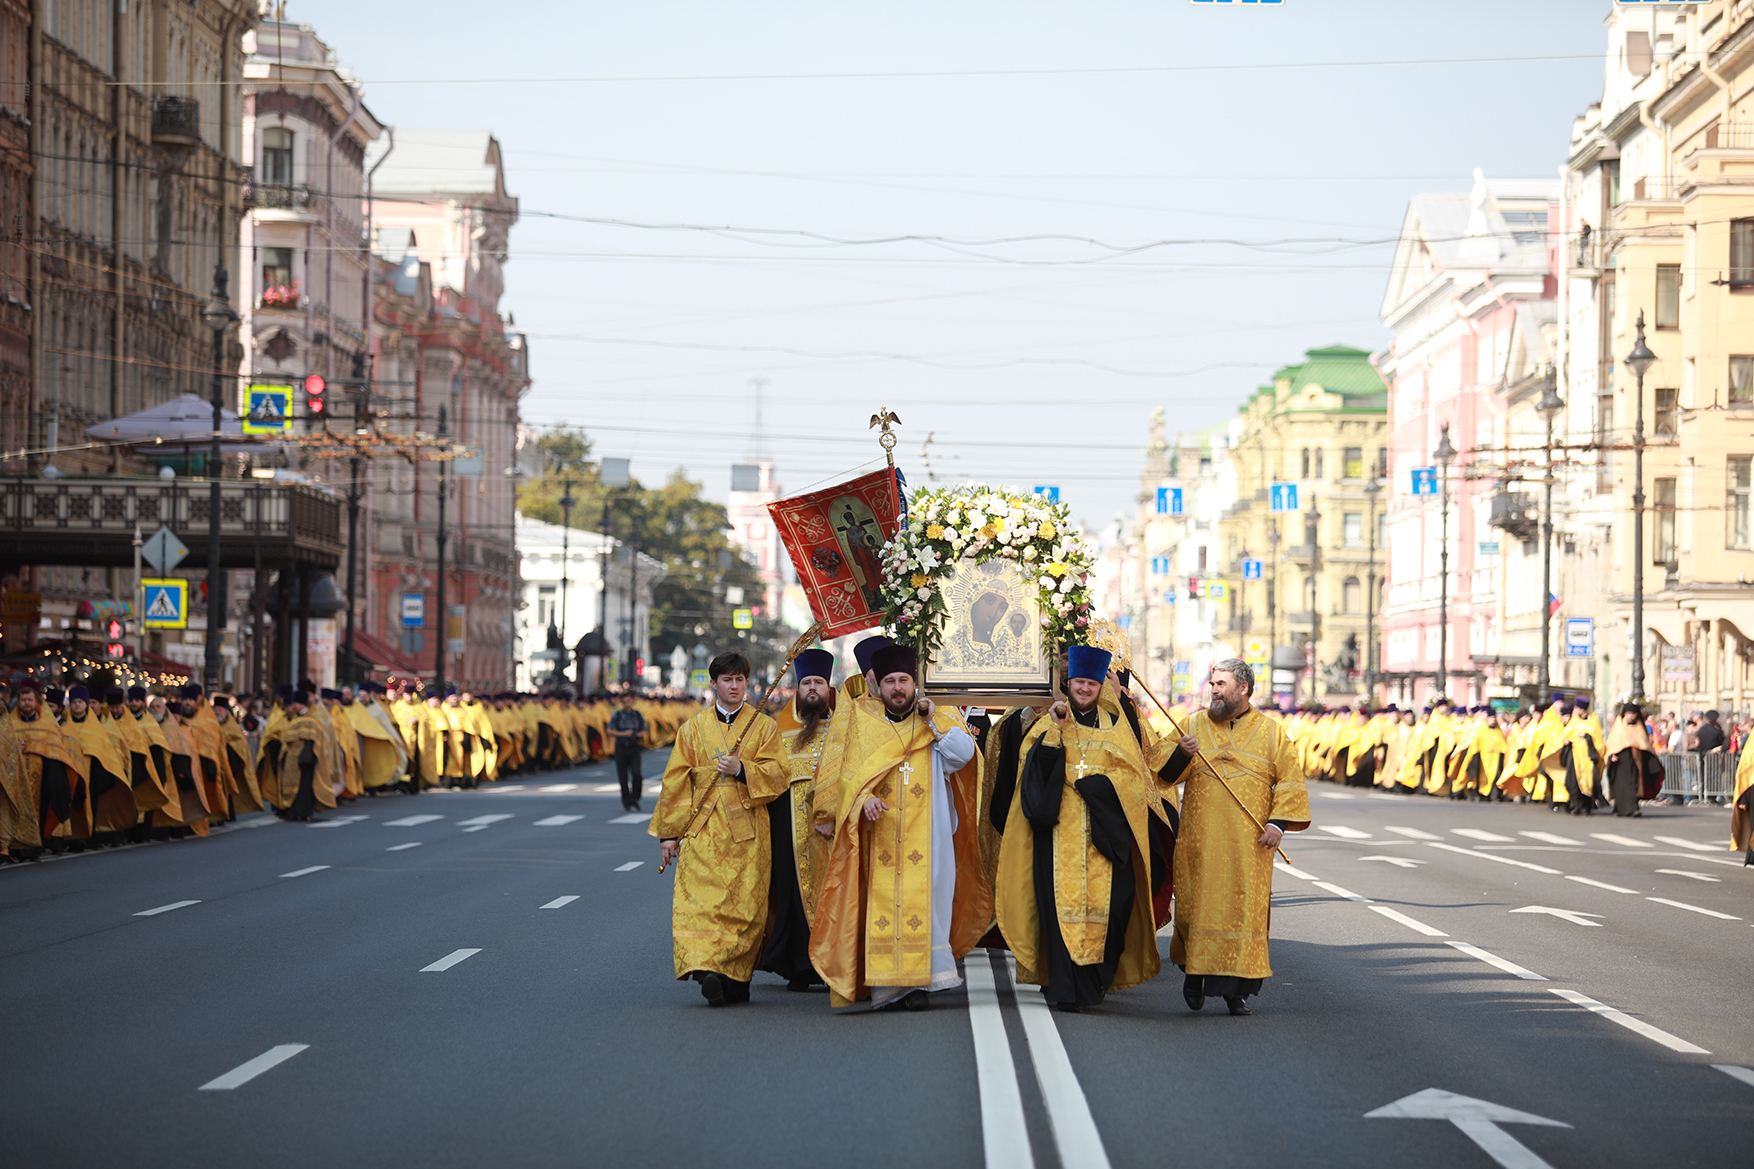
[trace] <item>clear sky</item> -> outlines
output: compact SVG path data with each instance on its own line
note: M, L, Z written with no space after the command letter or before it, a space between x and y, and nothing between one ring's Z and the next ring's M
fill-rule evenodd
M1058 485L1081 519L1099 528L1132 507L1150 410L1164 406L1172 433L1221 422L1272 371L1318 345L1382 346L1377 312L1407 198L1423 190L1467 190L1475 166L1496 177L1556 175L1573 117L1600 96L1606 0L1287 0L1281 8L1156 2L677 3L290 0L286 18L310 23L367 85L367 104L406 139L428 126L488 127L505 146L508 185L522 200L503 305L531 337L534 380L525 420L585 426L602 455L631 457L635 474L654 483L679 466L722 500L730 469L764 444L789 492L840 476L879 455L866 422L885 403L904 419L899 458L909 476L940 479ZM756 378L765 381L763 430L756 438Z

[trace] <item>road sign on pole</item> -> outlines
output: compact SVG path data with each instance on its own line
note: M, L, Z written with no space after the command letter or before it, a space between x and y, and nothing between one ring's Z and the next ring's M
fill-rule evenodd
M1570 658L1594 658L1594 623L1592 618L1567 618L1565 625L1565 657Z
M423 594L401 594L400 601L401 627L406 628L421 628L424 624L425 599Z
M1298 485L1294 483L1273 483L1270 490L1271 510L1275 512L1299 510L1298 495Z
M1058 485L1036 485L1033 491L1034 495L1045 497L1047 502L1057 505L1060 501Z
M1182 515L1184 510L1183 505L1183 489L1179 487L1158 487L1156 495L1156 514Z
M188 581L180 578L156 579L142 579L145 598L143 625L149 629L183 629L187 627L188 615Z
M1262 562L1257 559L1248 559L1243 562L1243 578L1249 580L1258 580L1262 578Z
M141 557L157 571L162 574L174 571L189 554L189 550L167 525L162 527L142 545Z
M1155 575L1169 575L1171 572L1171 557L1163 556L1152 558L1152 573Z
M1416 467L1411 470L1411 477L1412 494L1416 496L1427 495L1438 495L1437 467Z

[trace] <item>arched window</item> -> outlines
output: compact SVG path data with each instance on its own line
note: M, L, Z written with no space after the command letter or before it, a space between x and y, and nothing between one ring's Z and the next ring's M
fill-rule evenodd
M1324 464L1324 450L1321 448L1316 448L1314 452L1314 478L1321 479L1325 477Z
M1309 448L1303 448L1301 455L1301 478L1306 480L1310 478L1311 466L1311 453Z
M1346 578L1343 584L1343 611L1348 614L1360 613L1361 605L1361 585L1359 579L1354 576Z

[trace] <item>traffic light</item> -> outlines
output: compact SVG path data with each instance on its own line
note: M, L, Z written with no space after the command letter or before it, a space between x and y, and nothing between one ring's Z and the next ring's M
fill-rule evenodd
M306 394L307 412L310 416L319 416L326 413L326 402L325 398L327 383L321 375L313 374L305 378L304 385Z
M1195 600L1202 599L1201 587L1199 578L1195 576L1190 576L1188 583L1188 597Z
M121 643L124 633L124 627L122 622L118 620L109 620L104 626L107 641L106 650L106 656L110 658L119 659L124 656L124 648Z

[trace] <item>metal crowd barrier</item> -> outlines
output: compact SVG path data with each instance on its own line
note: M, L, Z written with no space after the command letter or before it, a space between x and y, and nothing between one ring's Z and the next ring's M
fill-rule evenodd
M1726 753L1700 755L1695 753L1663 753L1659 755L1664 767L1666 776L1659 796L1681 803L1728 803L1734 793L1734 782L1739 756Z

